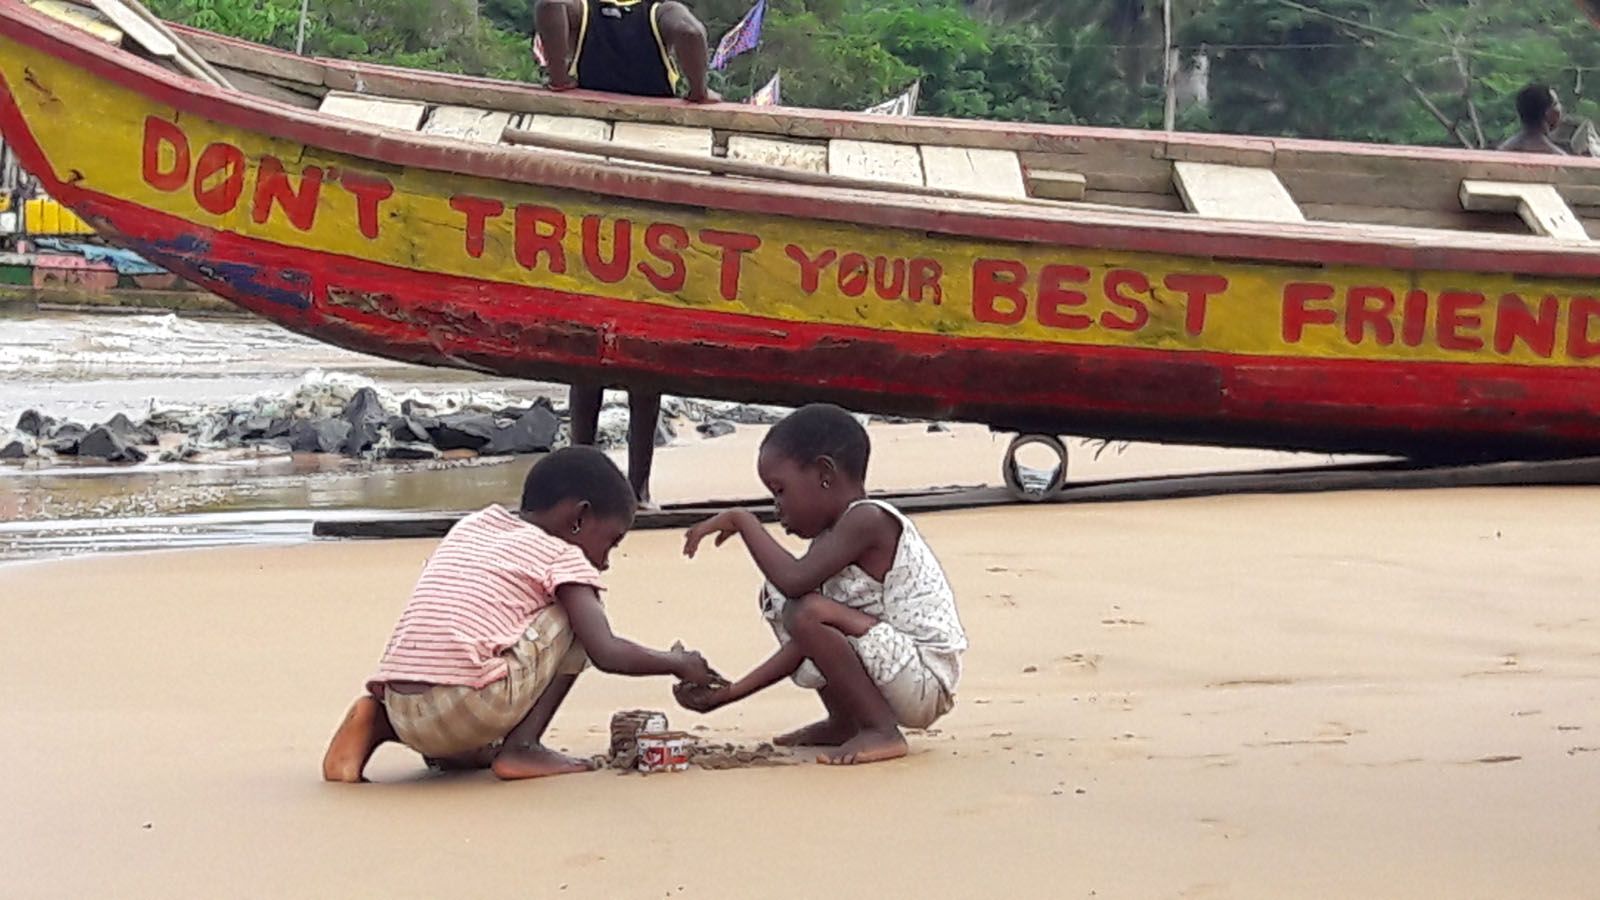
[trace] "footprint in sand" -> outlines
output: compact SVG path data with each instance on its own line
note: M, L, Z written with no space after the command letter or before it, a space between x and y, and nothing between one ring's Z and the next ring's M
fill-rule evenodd
M1294 679L1286 677L1262 677L1256 678L1234 679L1210 683L1205 687L1216 689L1262 686L1283 686L1296 683Z
M1566 622L1540 622L1534 623L1533 627L1541 630L1552 631L1559 631L1568 630L1586 625L1596 620L1593 619L1585 617L1586 618L1579 618Z
M1090 671L1097 671L1099 662L1101 658L1100 654L1084 653L1072 653L1058 658L1057 662L1064 663L1067 667Z
M1538 674L1543 670L1536 667L1524 667L1516 653L1506 653L1500 659L1497 667L1467 673L1461 677L1470 677Z
M1248 832L1243 828L1216 817L1203 817L1196 821L1210 834L1225 839L1235 839L1244 837ZM1187 893L1179 896L1189 896Z

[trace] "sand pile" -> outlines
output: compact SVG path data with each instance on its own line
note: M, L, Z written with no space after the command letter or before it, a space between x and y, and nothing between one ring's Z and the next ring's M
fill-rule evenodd
M638 737L641 733L664 732L668 727L668 720L664 712L650 710L626 710L615 713L611 720L611 739L608 753L590 758L596 767L617 770L619 774L636 773L639 760ZM705 743L696 738L689 748L689 765L708 770L792 765L803 761L787 749L763 741L753 747L734 743Z

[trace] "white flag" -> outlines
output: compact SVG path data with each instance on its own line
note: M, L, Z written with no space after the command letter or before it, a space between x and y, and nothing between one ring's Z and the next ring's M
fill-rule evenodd
M749 98L748 104L758 106L778 106L782 104L781 97L781 70L763 87L757 91Z
M920 94L920 80L915 82L902 94L885 102L868 108L864 112L871 114L898 116L915 116Z

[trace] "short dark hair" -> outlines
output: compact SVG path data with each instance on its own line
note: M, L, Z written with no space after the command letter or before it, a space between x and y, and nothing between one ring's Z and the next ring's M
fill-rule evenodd
M603 452L588 446L571 446L553 452L533 464L525 478L520 508L525 512L542 512L568 500L587 501L595 514L607 518L627 518L635 514L636 500L630 484L614 462Z
M1519 118L1523 125L1531 128L1542 125L1548 112L1554 104L1554 91L1549 86L1541 83L1531 83L1516 94L1515 103Z
M830 457L845 475L864 481L870 454L870 441L866 431L854 416L840 407L830 404L810 404L795 411L770 428L761 445L763 450L771 449L800 464L810 464L824 456Z

